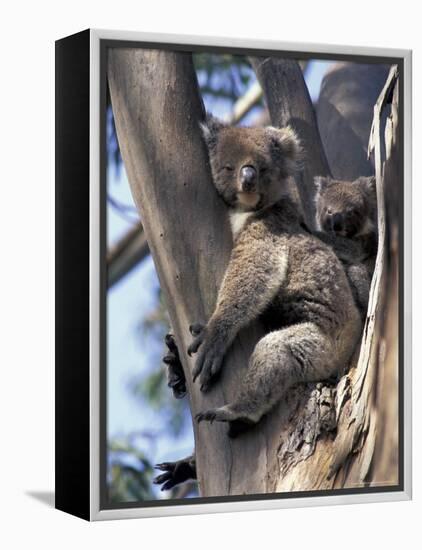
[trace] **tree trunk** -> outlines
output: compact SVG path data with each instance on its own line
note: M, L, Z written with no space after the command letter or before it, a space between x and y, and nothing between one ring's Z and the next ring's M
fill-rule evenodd
M186 376L192 414L232 401L237 394L254 345L263 332L259 322L240 333L227 356L221 378L211 391L204 396L192 382L191 371L193 365L185 350L191 340L188 324L207 321L214 308L218 288L228 260L232 244L225 207L216 194L212 183L207 154L197 123L205 116L190 54L152 50L119 48L109 50L108 73L112 104L120 147L134 198L141 215L142 222L166 300ZM365 358L353 372L343 377L337 390L332 386L313 384L296 388L252 431L234 440L228 439L225 425L194 424L195 444L200 494L204 496L253 494L293 490L303 490L362 485L366 479L376 447L375 422L363 422L367 417L367 394L373 395L375 375L361 378L362 373L378 369L373 361L376 346L372 345L368 359L367 346L363 350ZM322 157L305 170L307 183L317 173L328 173L323 153L316 151ZM296 90L295 95L284 98L294 108L296 99L303 102L303 112L308 114L313 107L305 104L309 97ZM318 135L314 117L307 120L308 129L292 115L302 132L301 136ZM373 302L374 310L365 334L370 340L380 313ZM349 478L349 472L360 456L366 466ZM358 434L346 424L357 416L356 409L360 414L356 423L360 430ZM381 253L377 261L377 272L383 271ZM370 440L372 453L362 451ZM350 393L359 387L361 392L349 399ZM271 103L267 95L270 113L276 112ZM372 296L377 295L377 285L373 285ZM266 92L265 78L259 76ZM371 429L372 438L366 437ZM382 185L378 174L377 184ZM338 421L337 438L335 430Z

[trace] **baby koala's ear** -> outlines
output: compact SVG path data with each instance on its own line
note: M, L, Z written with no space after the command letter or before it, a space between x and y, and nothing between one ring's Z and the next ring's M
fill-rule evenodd
M317 192L320 193L326 189L331 181L332 181L330 177L326 176L327 177L321 176L318 176L314 177L314 184Z
M218 134L226 125L221 121L215 117L207 113L205 120L199 123L200 128L202 132L203 137L208 148L212 148L217 144Z
M297 169L299 164L302 159L302 155L303 153L300 141L293 129L289 126L281 128L277 128L270 126L265 128L265 132L270 138L275 146L280 150L290 172L292 173Z

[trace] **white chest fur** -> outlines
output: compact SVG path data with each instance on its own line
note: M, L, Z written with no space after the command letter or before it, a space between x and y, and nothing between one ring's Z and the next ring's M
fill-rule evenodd
M239 233L243 228L247 221L253 214L253 212L231 212L229 215L233 238L236 238Z

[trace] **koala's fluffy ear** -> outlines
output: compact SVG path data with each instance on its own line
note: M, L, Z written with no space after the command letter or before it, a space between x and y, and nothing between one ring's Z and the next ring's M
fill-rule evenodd
M369 195L376 195L376 180L375 176L372 176L368 177L362 177L358 180L364 191Z
M314 178L314 184L317 192L320 193L326 189L331 181L332 181L330 177L317 176L315 177Z
M205 142L209 148L213 147L217 142L218 134L222 128L224 128L226 125L214 116L207 114L205 120L199 123L200 128L202 132Z
M267 134L275 145L280 149L288 169L292 173L297 169L302 157L302 150L300 141L293 129L289 126L281 128L277 128L270 126L265 129Z

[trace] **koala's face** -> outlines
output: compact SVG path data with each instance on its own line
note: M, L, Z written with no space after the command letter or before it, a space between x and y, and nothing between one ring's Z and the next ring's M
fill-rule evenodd
M278 129L274 128L250 128L226 126L213 117L208 117L206 122L201 125L205 141L208 147L211 167L213 178L217 191L228 205L247 211L253 211L275 203L282 197L286 189L286 179L294 172L300 149L299 143L293 131L289 128Z
M317 177L315 181L316 189L316 223L318 228L326 233L331 232L342 236L351 238L362 235L373 230L373 220L376 201L375 178L371 177L362 177L353 182L347 181L340 181L329 178Z

